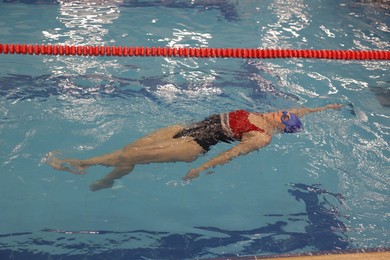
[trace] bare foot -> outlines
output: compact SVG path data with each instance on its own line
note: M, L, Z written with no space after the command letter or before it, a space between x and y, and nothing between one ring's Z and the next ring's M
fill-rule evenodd
M341 104L330 104L326 106L328 109L332 109L336 110L344 106Z
M54 156L59 153L55 151L53 152L49 152L46 157L46 162L50 165L55 169L57 170L70 172L76 174L86 174L84 170L88 167L82 166L81 165L81 161L76 159L67 159L61 160Z
M101 179L90 185L90 190L94 192L99 190L107 188L111 188L113 186L114 182L115 181L111 180Z
M192 169L187 173L188 174L181 179L184 181L191 181L193 179L198 177L201 171L197 169Z

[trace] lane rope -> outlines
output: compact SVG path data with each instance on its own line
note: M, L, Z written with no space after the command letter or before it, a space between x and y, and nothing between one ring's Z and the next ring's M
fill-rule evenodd
M317 59L354 60L390 60L390 51L382 50L307 50L285 49L262 49L240 48L173 48L169 47L121 46L95 46L36 44L12 44L0 44L0 54L44 55L96 56L142 57L176 57L185 58L189 57L200 58L236 58L259 59L292 58Z

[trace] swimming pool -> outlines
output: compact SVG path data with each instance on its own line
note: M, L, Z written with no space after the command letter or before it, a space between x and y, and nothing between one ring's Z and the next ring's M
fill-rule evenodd
M0 258L29 259L179 259L225 257L389 247L389 116L389 63L385 61L334 61L298 59L280 60L145 58L25 56L2 55L0 65L0 141L1 185ZM387 5L381 2L355 1L242 1L98 1L94 2L42 1L8 1L0 3L1 41L25 43L197 47L215 47L349 49L389 49L389 13ZM113 188L95 193L89 191L88 185L108 172L104 167L91 168L86 175L80 176L54 171L45 162L46 153L57 149L66 157L85 158L113 151L155 129L171 124L192 122L213 114L240 108L255 111L269 111L298 106L315 107L335 102L345 103L344 109L311 115L304 119L305 131L296 135L276 136L268 147L214 169L212 174L183 185L180 179L194 165L199 165L230 146L221 144L191 165L186 163L154 164L137 167L132 174L118 181Z

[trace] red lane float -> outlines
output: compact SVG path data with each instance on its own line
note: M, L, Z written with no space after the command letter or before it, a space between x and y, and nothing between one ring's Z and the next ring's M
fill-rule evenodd
M382 50L305 50L283 49L261 49L239 48L182 48L160 47L149 47L139 46L135 47L129 46L87 46L31 44L0 44L0 54L59 55L84 56L101 56L140 57L179 57L184 58L188 57L201 58L236 58L259 59L292 58L317 59L355 60L390 60L390 51Z

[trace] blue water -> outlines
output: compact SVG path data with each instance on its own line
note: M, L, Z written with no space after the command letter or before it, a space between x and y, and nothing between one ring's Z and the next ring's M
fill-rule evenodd
M203 59L90 57L20 56L0 55L0 207L0 259L184 259L264 255L389 247L390 186L389 143L390 128L389 61L363 61ZM374 49L389 50L389 8L385 1L230 1L219 0L197 1L43 1L26 1L0 2L0 34L2 43L88 44L97 45L223 47L324 49ZM303 106L315 107L335 102L346 104L341 110L309 115L304 118L305 131L295 135L276 135L270 146L214 169L211 175L204 175L187 185L180 181L187 171L229 148L228 144L219 145L192 164L172 163L137 166L132 174L118 181L113 188L93 193L87 187L108 172L106 167L93 167L83 177L56 171L44 163L47 152L58 150L65 157L86 158L110 152L158 128L172 124L193 122L209 115L240 108L255 111L270 111Z

